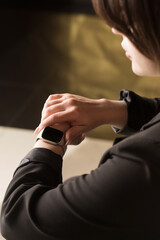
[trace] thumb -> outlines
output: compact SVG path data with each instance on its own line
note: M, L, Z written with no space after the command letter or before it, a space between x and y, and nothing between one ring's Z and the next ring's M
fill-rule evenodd
M65 134L66 141L67 145L77 145L81 143L85 138L85 134L83 133L84 131L84 126L74 126L70 128L70 130L69 128Z

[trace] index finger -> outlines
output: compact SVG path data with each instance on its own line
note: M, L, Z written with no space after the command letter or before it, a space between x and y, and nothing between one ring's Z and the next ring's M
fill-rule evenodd
M37 132L37 133L41 131L44 127L51 126L55 124L69 122L71 121L72 117L70 112L66 112L62 111L64 112L58 112L49 116L49 117L43 120L42 121L38 127Z

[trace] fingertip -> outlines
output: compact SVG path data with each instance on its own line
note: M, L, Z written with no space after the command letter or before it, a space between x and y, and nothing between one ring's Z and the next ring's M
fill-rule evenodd
M83 132L81 136L82 142L85 138L86 136Z
M39 134L40 132L44 127L43 125L39 125L34 132L34 134Z
M65 146L66 146L70 145L69 141L66 141Z
M39 130L39 127L37 127L34 132L34 135L38 134Z
M70 145L70 140L67 134L67 131L65 134L65 144L66 146Z

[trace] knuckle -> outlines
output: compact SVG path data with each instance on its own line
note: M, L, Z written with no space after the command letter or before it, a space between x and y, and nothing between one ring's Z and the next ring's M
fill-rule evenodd
M50 95L45 102L44 107L44 108L48 106L50 101L52 100L52 95Z
M79 110L77 106L73 106L72 108L72 112L77 113L79 112Z
M53 96L53 94L49 95L49 96L47 100L48 101L52 100Z
M75 100L75 99L74 95L69 93L65 93L64 95L64 99L67 101L71 100Z
M64 95L66 98L70 98L72 95L69 93L64 93Z
M52 114L52 109L50 108L45 108L42 112L43 117L46 116L44 117L49 116Z
M70 114L72 114L73 115L75 119L77 119L79 115L79 111L77 106L72 106L74 107L70 108Z
M51 115L50 120L53 121L55 120L55 115Z
M63 94L50 94L47 100L49 101L60 98Z
M45 109L45 113L47 116L50 112L50 109L48 108Z
M68 99L68 105L72 106L76 106L76 100L72 97Z

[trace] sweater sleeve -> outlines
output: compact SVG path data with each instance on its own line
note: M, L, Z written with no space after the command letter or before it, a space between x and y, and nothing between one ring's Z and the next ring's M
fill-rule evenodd
M128 120L127 124L124 128L120 130L116 128L114 128L114 130L117 134L118 133L126 135L130 135L140 130L142 126L148 122L159 112L160 112L160 98L149 98L143 97L138 95L132 91L126 90L121 90L119 100L123 100L126 102L128 113Z
M61 178L62 164L62 158L47 149L35 148L24 158L21 164L16 171L12 180L7 190L3 203L1 217L1 230L4 237L9 240L26 240L30 239L39 240L86 240L109 239L113 240L117 239L142 239L139 234L137 238L137 234L135 224L143 223L145 215L141 209L141 205L134 207L132 203L146 200L143 190L145 189L147 178L145 166L136 162L127 160L121 157L106 155L107 161L94 170L89 174L85 174L71 179L63 183ZM137 214L140 214L137 221ZM128 217L132 214L132 218Z

